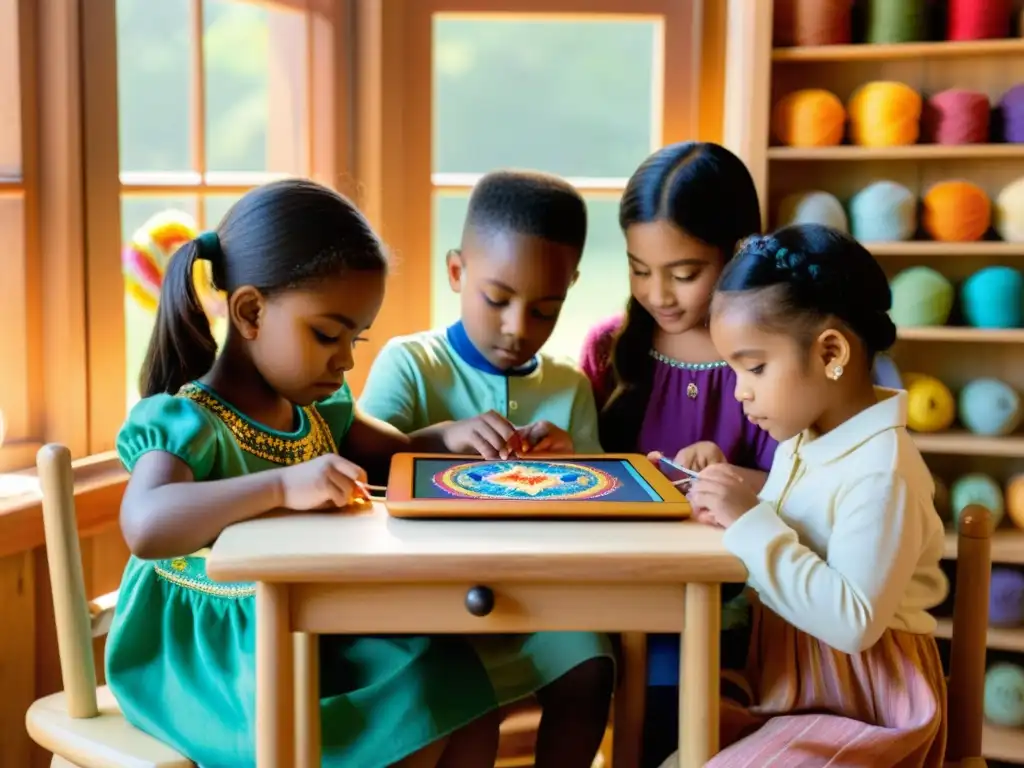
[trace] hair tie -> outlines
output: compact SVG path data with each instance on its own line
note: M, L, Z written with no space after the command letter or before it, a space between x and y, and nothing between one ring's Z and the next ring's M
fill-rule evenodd
M807 263L803 256L784 247L779 247L775 253L775 263L776 269L783 270L790 273L795 279L814 281L819 275L819 265Z
M207 261L213 264L217 263L220 259L222 253L218 234L213 230L203 232L196 238L197 254L197 258Z

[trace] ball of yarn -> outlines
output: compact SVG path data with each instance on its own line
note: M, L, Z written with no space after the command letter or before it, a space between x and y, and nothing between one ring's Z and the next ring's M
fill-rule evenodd
M984 694L984 717L992 724L1009 728L1017 728L1024 727L1024 668L1007 662L1001 662L995 664L987 670L985 677Z
M952 393L944 383L932 376L914 373L904 373L903 380L907 393L907 427L913 431L924 433L942 431L952 425L956 415L956 401Z
M842 142L846 115L841 101L832 93L823 89L804 89L788 94L777 103L773 111L773 130L781 143L795 147L814 147L835 146Z
M955 145L988 142L990 135L990 121L991 109L988 98L984 93L960 89L949 89L936 94L929 98L925 106L922 123L923 133L926 141L947 145Z
M991 206L987 194L979 187L971 182L955 180L936 184L929 189L923 200L922 226L936 241L957 242L977 241L985 235L991 223Z
M788 195L780 203L778 218L778 227L796 224L818 224L849 233L849 227L846 212L838 199L830 193L815 190Z
M878 181L860 190L850 201L851 232L854 238L862 242L887 242L907 240L912 238L917 228L917 199L913 193L904 186L891 181Z
M945 482L940 478L933 474L934 490L933 501L936 511L945 524L949 524L952 518L949 489Z
M876 44L911 42L925 39L927 19L927 0L870 0L867 10L867 19L866 42Z
M864 84L855 91L848 104L851 130L851 139L854 144L871 147L888 147L915 144L919 135L922 101L917 91L902 83L881 81Z
M1012 6L1011 0L948 0L947 19L947 39L951 41L960 41L1005 38L1010 36L1010 25Z
M845 44L851 42L851 22L852 0L795 0L792 8L795 44L801 46L811 46Z
M925 266L917 266L902 271L891 279L892 307L889 314L897 327L943 326L949 317L954 302L954 290L950 281L935 270Z
M997 196L993 208L993 226L1004 241L1020 243L1024 242L1024 176L1004 187Z
M999 109L1003 122L1003 139L1009 143L1024 143L1024 84L1018 84L1007 91L1000 100Z
M996 627L1014 627L1024 624L1024 574L1020 570L1001 567L993 567L991 573L989 619L989 625Z
M999 484L991 477L982 473L973 473L962 476L954 482L950 490L950 500L954 526L959 527L960 516L965 508L973 504L979 504L991 512L994 525L998 526L1002 519L1004 512L1004 498Z
M1019 395L1014 389L1004 382L993 378L980 378L970 382L961 390L959 398L959 417L964 426L973 433L988 436L1002 436L1012 433L1021 422L1021 407Z
M1019 328L1024 320L1024 277L1018 269L1004 266L992 266L980 270L969 277L961 286L961 300L963 315L969 325L980 328Z
M1006 515L1012 524L1018 528L1024 529L1024 474L1018 474L1011 478L1007 484L1005 495Z

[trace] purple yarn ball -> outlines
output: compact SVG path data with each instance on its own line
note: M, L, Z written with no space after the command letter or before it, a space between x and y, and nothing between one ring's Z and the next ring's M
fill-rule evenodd
M1004 126L1004 140L1009 143L1024 143L1024 82L1011 88L1002 97L1000 104Z
M1018 570L998 567L992 569L991 579L989 615L989 625L995 627L1013 627L1024 624L1024 572Z

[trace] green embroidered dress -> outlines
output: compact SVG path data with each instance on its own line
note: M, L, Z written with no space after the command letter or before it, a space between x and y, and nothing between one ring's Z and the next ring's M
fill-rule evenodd
M206 578L204 553L153 562L131 557L123 578L115 618L107 641L107 681L130 723L179 750L203 768L249 768L255 764L255 614L253 584L222 584ZM384 768L497 707L503 702L529 694L542 682L536 674L520 677L510 686L500 686L501 675L488 670L460 637L332 637L320 638L323 765L333 768ZM323 403L296 410L298 428L292 433L277 432L251 422L199 384L189 384L176 396L160 395L144 399L134 407L117 440L118 453L129 472L142 454L153 450L171 453L189 465L197 481L229 478L304 461L337 450L353 421L353 404L347 386ZM575 663L567 662L544 671L565 674Z

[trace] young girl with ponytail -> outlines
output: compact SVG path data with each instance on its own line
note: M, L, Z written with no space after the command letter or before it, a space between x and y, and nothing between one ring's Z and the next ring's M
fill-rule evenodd
M120 458L131 475L121 507L120 525L131 552L107 646L107 680L128 721L205 767L250 767L255 764L255 616L253 584L218 584L205 576L205 551L226 526L277 508L305 510L345 506L362 494L368 468L386 467L392 454L401 450L470 452L474 421L443 423L407 436L358 412L343 377L353 366L352 350L373 322L383 299L387 262L381 244L361 213L343 196L309 181L287 180L256 188L235 204L218 227L183 247L170 261L141 378L142 400L133 408L116 441ZM497 746L497 704L487 670L460 638L444 637L321 637L322 766L368 768L391 766L492 766ZM192 280L196 259L210 262L215 287L227 293L228 333L219 354Z

